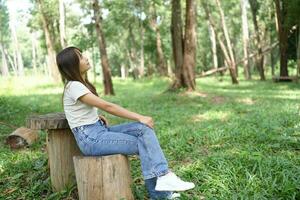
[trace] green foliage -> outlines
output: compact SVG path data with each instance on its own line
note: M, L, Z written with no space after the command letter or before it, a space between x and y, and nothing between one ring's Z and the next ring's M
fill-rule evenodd
M166 79L142 79L137 81L114 79L115 89L118 96L105 97L101 94L104 99L118 104L130 110L146 115L152 116L155 122L155 130L169 163L169 167L186 180L190 180L196 183L196 188L187 192L182 192L182 200L202 199L299 199L300 172L299 145L300 134L299 113L299 84L288 83L282 84L275 84L269 81L265 82L255 81L241 81L239 86L230 84L229 77L224 77L225 81L219 82L214 78L197 79L197 85L200 91L189 93L182 91L174 93L163 93L170 81ZM45 133L41 131L39 140L32 146L26 149L18 151L11 151L3 142L5 138L13 129L0 125L0 198L11 199L66 199L77 198L76 187L73 185L61 193L53 193L50 187L49 172L47 168L47 156L45 150ZM61 100L62 85L53 85L46 79L42 77L29 77L24 79L16 78L0 79L0 121L19 126L24 126L27 115L33 113L45 113L62 111ZM139 160L131 156L131 167L134 184L133 189L136 199L145 199L146 191L143 185ZM111 125L128 121L105 113ZM97 84L98 91L102 91L102 85Z

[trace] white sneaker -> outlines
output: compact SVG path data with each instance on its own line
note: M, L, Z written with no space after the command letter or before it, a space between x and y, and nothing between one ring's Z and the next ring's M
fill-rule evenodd
M170 199L176 199L180 197L181 196L180 193L173 193L167 198Z
M169 172L169 173L163 176L157 178L157 181L155 189L157 191L183 191L191 189L195 187L195 184L191 182L186 182L182 180L178 177L172 172Z

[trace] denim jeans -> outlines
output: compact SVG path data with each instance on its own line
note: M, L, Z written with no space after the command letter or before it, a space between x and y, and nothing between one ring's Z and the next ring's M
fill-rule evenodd
M72 131L79 147L82 153L87 156L94 156L118 154L131 155L140 155L142 173L145 180L145 184L149 194L152 199L158 199L165 198L170 195L170 192L160 192L154 190L157 177L166 174L168 171L168 163L162 151L157 138L153 129L142 123L138 122L125 123L112 126L106 126L103 121L99 120L95 123L81 126L73 128Z

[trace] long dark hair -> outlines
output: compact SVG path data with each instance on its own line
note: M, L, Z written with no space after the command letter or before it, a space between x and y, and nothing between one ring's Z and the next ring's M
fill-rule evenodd
M79 48L71 46L64 49L57 54L56 58L56 62L64 84L64 91L66 86L69 81L78 81L85 85L92 93L98 96L95 86L94 86L88 81L87 74L85 74L85 79L83 79L80 73L80 62L79 57L83 56L81 55L82 51Z

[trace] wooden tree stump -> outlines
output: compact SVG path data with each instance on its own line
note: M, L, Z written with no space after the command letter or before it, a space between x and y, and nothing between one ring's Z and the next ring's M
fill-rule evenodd
M130 185L131 181L130 169L127 157L118 153L117 155L103 156L90 156L86 157L82 156L75 156L73 157L75 168L77 183L79 199L82 200L133 200L134 198L132 194Z
M50 175L52 187L54 191L59 191L64 190L66 186L70 186L76 183L75 173L73 161L73 156L78 155L82 155L74 137L69 127L66 119L64 113L51 113L45 115L31 116L27 118L27 127L31 129L37 129L46 130L47 132L46 142L48 155L48 160L50 168Z

